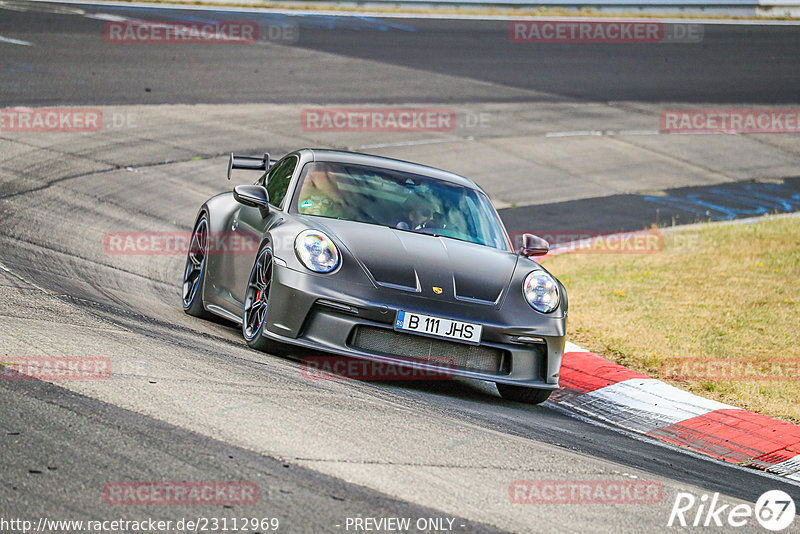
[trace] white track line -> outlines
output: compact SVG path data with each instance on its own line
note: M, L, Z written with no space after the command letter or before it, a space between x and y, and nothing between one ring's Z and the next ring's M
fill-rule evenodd
M127 17L110 14L102 13L88 13L83 15L85 17L91 19L106 21L111 22L118 22L135 21Z
M573 131L551 132L545 133L545 137L565 137L588 136L640 136L659 135L663 133L658 130L583 130L581 131Z
M33 46L33 43L31 43L27 41L9 38L2 36L0 36L0 43L4 43L20 45L27 46Z

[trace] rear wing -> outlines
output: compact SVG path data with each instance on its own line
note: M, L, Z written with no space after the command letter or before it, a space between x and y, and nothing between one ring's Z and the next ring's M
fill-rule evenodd
M264 153L263 157L241 156L231 153L228 165L227 177L230 181L233 168L234 169L241 169L262 171L266 171L277 162L275 160L271 159L268 153Z

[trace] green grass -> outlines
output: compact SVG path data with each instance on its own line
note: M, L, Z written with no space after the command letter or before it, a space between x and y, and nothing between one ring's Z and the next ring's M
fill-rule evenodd
M800 355L800 217L766 219L753 224L711 224L664 233L664 249L654 254L567 254L547 260L546 266L566 285L570 302L568 339L607 358L706 397L800 424L800 377L797 372ZM750 363L750 372L732 377L722 371L737 368ZM689 374L674 372L682 367Z

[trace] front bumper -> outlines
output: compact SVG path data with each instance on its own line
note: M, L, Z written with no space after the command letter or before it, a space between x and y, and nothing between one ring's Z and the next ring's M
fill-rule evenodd
M451 375L553 390L558 389L558 381L565 342L566 318L542 315L523 309L533 320L520 324L526 318L514 305L504 304L499 307L464 303L442 302L418 295L371 285L337 281L335 277L296 271L276 263L273 269L269 306L262 335L273 340L310 349L434 372L444 370ZM481 344L477 346L393 330L393 325L398 309L483 324Z

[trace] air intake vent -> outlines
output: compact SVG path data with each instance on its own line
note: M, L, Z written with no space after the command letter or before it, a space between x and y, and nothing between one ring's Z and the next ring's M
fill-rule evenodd
M400 333L389 329L367 326L357 326L350 344L355 348L371 353L408 359L426 363L465 370L496 374L509 374L509 360L505 351L491 347L470 345L422 336Z

